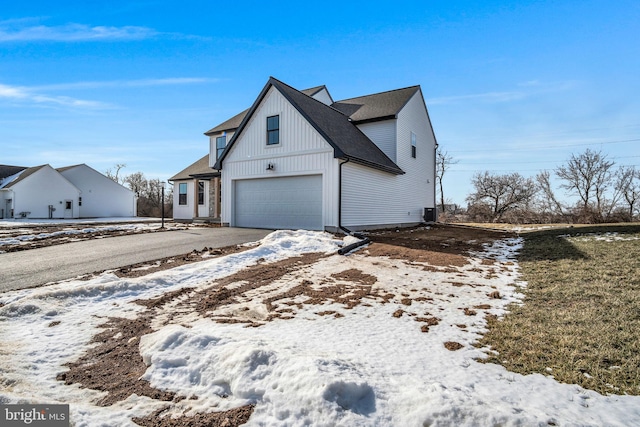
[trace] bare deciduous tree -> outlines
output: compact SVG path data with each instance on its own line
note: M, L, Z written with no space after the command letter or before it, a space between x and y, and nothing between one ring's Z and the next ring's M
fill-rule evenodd
M550 180L550 172L545 170L539 173L536 177L536 181L541 195L540 200L540 204L543 210L546 210L555 215L565 216L565 208L562 203L558 201L552 188Z
M475 191L467 197L468 205L479 204L488 205L491 209L494 222L499 221L506 212L519 208L523 208L527 207L537 192L537 187L533 179L524 177L517 173L501 175L493 175L488 172L484 172L484 174L475 174L472 183Z
M599 217L598 219L602 220L607 201L605 196L607 190L611 184L611 169L615 163L612 161L608 161L606 156L599 151L597 152L588 149L583 153L578 155L572 154L567 164L556 169L556 175L565 182L560 186L574 194L578 195L581 201L581 209L583 214L588 213L592 208Z
M123 180L136 195L138 197L146 197L146 193L148 185L148 181L142 172L137 172L126 176Z
M632 220L637 209L637 204L640 200L640 170L636 170L634 166L621 166L616 173L616 180L614 188L626 202L628 211L627 210L629 220Z
M113 169L108 169L105 173L106 176L116 182L121 184L125 181L119 177L119 174L120 170L126 167L126 164L116 164L114 168L115 168L115 172L113 172Z
M436 152L436 169L435 174L438 185L440 197L440 201L441 211L444 212L445 208L445 199L443 189L443 178L446 172L451 165L458 163L457 159L454 161L452 156L445 151L443 151L439 145Z

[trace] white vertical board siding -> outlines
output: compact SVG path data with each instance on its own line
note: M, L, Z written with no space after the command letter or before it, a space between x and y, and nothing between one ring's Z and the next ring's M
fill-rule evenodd
M272 86L256 110L225 159L223 164L222 179L222 222L234 226L234 205L232 197L234 193L234 183L239 180L247 179L307 175L322 175L323 201L322 211L324 226L337 227L337 172L338 162L333 156L333 149L293 106ZM280 115L280 144L273 146L266 146L266 117ZM266 170L269 163L274 164L274 170Z
M180 220L189 220L193 219L194 209L194 180L188 181L174 181L173 188L173 218ZM187 205L179 205L179 183L187 183Z
M72 211L70 216L73 218L78 218L78 199L80 196L80 190L50 166L46 165L28 177L12 186L13 194L13 199L14 217L19 217L20 212L31 212L27 217L34 218L49 218L49 210L48 206L51 205L56 209L53 213L52 218L59 219L65 218L65 202L72 199Z
M435 182L434 173L435 139L432 132L420 93L418 91L398 114L396 126L397 132L397 147L396 162L406 174L397 176L349 162L343 166L343 201L342 224L347 227L359 227L403 224L423 222L424 207L434 207ZM411 132L416 133L417 158L411 158Z
M356 126L372 141L393 161L396 162L396 119L362 124Z

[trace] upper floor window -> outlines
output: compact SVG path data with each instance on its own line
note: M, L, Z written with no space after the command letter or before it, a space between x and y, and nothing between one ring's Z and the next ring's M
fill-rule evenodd
M187 183L180 183L179 186L179 205L187 205Z
M267 117L267 145L274 145L279 144L279 115Z
M416 158L417 152L417 148L416 137L415 133L411 132L411 154L412 158Z
M198 181L198 205L204 205L205 203L205 185L204 181Z
M226 146L226 135L222 135L224 136L217 137L216 140L216 160L219 159Z

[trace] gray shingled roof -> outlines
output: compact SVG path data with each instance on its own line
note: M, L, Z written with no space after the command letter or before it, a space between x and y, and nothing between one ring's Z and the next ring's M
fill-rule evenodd
M7 177L12 176L28 168L26 167L7 165L0 165L0 179L6 178Z
M348 160L395 174L405 173L367 137L350 121L349 117L341 112L314 99L276 79L271 77L238 128L238 130L227 146L221 157L215 165L215 169L221 169L222 163L230 149L253 113L257 108L271 86L276 87L287 99L325 139L334 149L334 157Z
M203 157L169 179L169 181L185 180L189 180L198 177L212 177L220 174L209 166L209 156L208 154Z
M352 98L335 102L332 107L340 111L349 117L354 123L358 123L395 118L399 112L420 88L419 85L375 94Z
M28 177L29 176L48 165L40 165L42 166L30 167L23 170L23 171L17 179L8 184L3 186L3 188L9 188L22 181ZM17 173L20 171L16 172Z
M249 108L222 123L204 133L205 135L209 135L225 131L228 131L237 129L244 118L249 111Z
M84 164L75 164L77 165L72 165L64 167L58 168L55 169L59 172L63 172L73 168L75 168L79 166L81 166Z

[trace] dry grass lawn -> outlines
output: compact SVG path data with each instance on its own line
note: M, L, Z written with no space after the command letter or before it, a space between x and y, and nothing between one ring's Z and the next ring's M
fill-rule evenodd
M533 231L524 234L525 244L519 261L524 280L528 282L523 305L512 305L508 314L502 319L489 319L489 331L477 345L490 347L497 352L489 357L488 362L498 363L513 371L525 374L536 373L551 375L560 382L573 383L603 393L640 395L640 225L614 225Z

